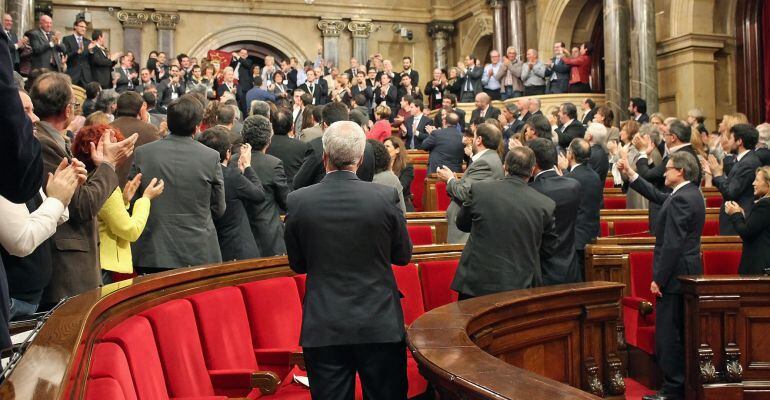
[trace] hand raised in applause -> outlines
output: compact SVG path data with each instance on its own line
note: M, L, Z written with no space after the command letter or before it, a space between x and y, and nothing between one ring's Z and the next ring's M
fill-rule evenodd
M515 148L519 147L523 147L523 145L520 140L517 139L512 137L512 138L509 139L508 145L509 151L514 149Z
M124 187L123 192L123 196L124 204L129 204L133 198L135 194L141 183L142 173L138 173L132 180L128 181Z
M252 153L251 152L252 148L250 144L246 143L246 144L241 145L240 153L238 161L238 166L241 173L244 173L245 169L251 166Z
M710 171L714 177L720 176L723 175L724 167L723 161L719 160L717 160L715 156L713 154L708 156L708 162L710 169Z
M148 185L145 189L142 196L148 199L151 200L158 197L163 192L164 188L164 182L162 179L158 180L157 178L152 178Z
M70 164L66 158L63 158L54 173L48 173L48 180L46 186L46 193L48 197L56 198L66 207L67 207L78 185L78 170Z
M745 215L744 211L740 205L734 201L727 201L729 202L725 202L725 210L726 214L731 215L735 214L736 213L740 213L745 216Z
M445 166L442 166L437 168L437 174L439 179L445 182L449 181L453 176L454 178L454 172L452 172L449 168Z
M115 138L114 131L110 130L102 135L97 145L91 142L91 154L92 160L97 166L104 162L111 163L114 167L125 161L133 152L135 144L138 138L138 134L136 133L118 143Z

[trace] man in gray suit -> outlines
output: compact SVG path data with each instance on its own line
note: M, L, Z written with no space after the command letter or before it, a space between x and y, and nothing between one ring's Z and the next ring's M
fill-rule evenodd
M39 19L39 28L25 33L25 35L28 39L32 48L31 65L31 69L42 68L46 68L55 71L62 71L63 67L61 59L61 53L67 51L61 40L61 34L58 32L52 32L53 24L51 16L43 14Z
M222 216L226 208L222 170L219 163L220 153L192 139L202 118L204 108L196 98L186 95L174 101L168 106L167 121L170 134L163 139L137 147L130 178L141 172L144 178L137 193L142 193L153 176L165 182L165 194L154 202L144 232L133 246L133 260L138 272L147 273L168 269L221 262L222 260L213 218Z
M451 170L446 167L440 167L437 172L439 179L447 182L447 193L452 200L447 210L448 232L447 243L466 243L469 234L461 231L457 228L455 221L461 206L468 199L468 195L471 185L476 181L503 179L503 169L501 160L496 151L502 139L502 133L493 125L484 123L478 126L473 139L473 154L470 165L466 170L462 178L456 178Z

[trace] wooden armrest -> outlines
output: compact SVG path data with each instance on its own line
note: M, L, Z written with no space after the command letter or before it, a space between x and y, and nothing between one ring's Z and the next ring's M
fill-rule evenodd
M260 371L252 373L251 378L251 387L259 389L262 395L270 395L276 393L278 387L281 383L280 378L274 372L270 371Z
M306 370L303 352L293 352L290 354L289 363L291 365L295 365L304 371Z

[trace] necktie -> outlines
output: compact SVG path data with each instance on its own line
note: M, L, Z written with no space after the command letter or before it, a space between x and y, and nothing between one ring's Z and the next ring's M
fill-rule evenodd
M83 49L83 43L82 38L81 36L77 36L78 49L82 51Z
M472 90L470 77L469 75L471 71L471 70L469 67L466 72L466 91L470 91Z
M52 40L52 36L50 32L46 32L48 33L45 33L47 39L50 43Z
M415 138L418 134L418 133L417 129L419 124L419 119L415 118L414 119L412 133L411 144L411 148L415 149Z
M133 83L129 75L129 70L125 68L123 70L126 77L128 81L128 87L129 89L133 89Z

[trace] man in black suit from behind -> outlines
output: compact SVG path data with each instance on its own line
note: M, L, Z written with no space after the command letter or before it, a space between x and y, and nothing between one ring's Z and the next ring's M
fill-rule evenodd
M661 204L658 223L653 231L655 238L653 269L653 280L650 285L650 291L656 297L655 330L655 351L657 362L663 373L663 383L658 393L654 395L644 396L644 400L668 400L684 398L685 369L684 330L684 308L680 282L677 277L683 275L702 275L701 251L700 247L702 230L705 222L705 206L702 194L696 182L699 178L700 169L698 159L687 152L672 152L665 164L665 186L673 190L672 192L661 192L631 169L626 158L618 161L618 170L628 178L631 187L652 202Z
M266 153L276 157L282 161L289 187L293 187L293 183L294 177L301 167L305 159L312 151L311 147L308 143L289 137L288 134L291 130L292 126L292 116L290 112L284 109L280 109L276 112L271 113L270 117L273 128L274 135L268 148Z
M649 123L650 121L649 117L646 113L647 110L646 101L640 98L631 98L629 105L628 110L632 119L636 121L640 124Z
M462 254L451 288L459 293L459 300L511 290L542 286L543 282L541 265L553 255L558 239L554 218L555 202L527 185L535 167L535 158L532 150L526 147L516 147L507 154L505 162L505 178L501 180L490 180L477 182L472 185L468 196L456 219L456 224L459 229L470 234Z
M427 138L429 133L428 126L434 125L426 112L429 111L422 100L417 99L412 101L409 105L411 115L405 119L404 124L406 131L406 135L404 141L408 149L417 149L422 148L423 141Z
M323 158L326 174L319 184L297 190L289 195L285 237L290 267L297 273L307 273L308 277L300 342L302 346L310 384L311 397L318 399L354 399L356 372L361 380L365 397L375 399L407 399L405 328L400 298L391 265L406 265L411 259L412 244L407 232L405 216L398 207L398 193L394 188L360 181L355 173L361 163L366 141L363 130L355 122L335 122L326 129L323 138Z
M569 163L569 172L565 175L576 180L580 183L580 203L578 207L575 229L575 244L576 256L581 276L584 280L584 250L586 245L599 236L600 232L600 211L603 206L603 195L604 183L599 176L588 164L591 152L589 143L585 139L575 138L567 149L566 157Z
M588 164L596 173L603 180L607 177L610 165L609 162L609 156L606 147L608 136L607 128L603 124L595 123L590 123L587 128L584 137L589 143L591 147L591 152Z
M428 135L422 142L420 149L429 152L428 167L428 173L435 173L438 167L445 166L454 172L462 172L462 163L465 155L464 151L463 134L456 128L458 116L451 112L447 117L447 127L440 129L430 130Z
M497 119L500 114L500 110L495 107L491 105L491 99L489 95L483 92L479 93L475 96L475 101L476 109L474 109L471 115L471 121L477 120L477 118L490 119Z
M554 215L556 223L556 231L558 238L555 245L555 250L552 257L541 261L541 265L544 285L551 285L581 282L581 277L575 251L575 237L576 223L581 197L581 185L577 180L562 176L556 171L556 150L555 145L551 140L540 138L528 142L528 146L534 153L536 161L534 172L534 178L529 186L554 201L555 205Z
M709 156L708 162L710 171L705 171L713 173L713 184L721 193L725 201L735 201L740 205L746 216L750 213L754 203L754 189L752 184L756 175L756 170L760 167L761 163L754 150L758 141L758 131L752 126L748 124L736 124L730 128L727 138L730 151L735 156L736 162L725 177L723 164L718 161L713 155ZM720 235L735 235L738 234L725 211L724 203L720 209L719 221Z
M66 51L63 53L68 57L66 62L67 68L66 72L71 78L73 84L85 88L86 84L92 81L92 77L90 65L90 52L89 54L91 40L87 39L85 36L87 28L87 22L83 19L77 19L73 26L73 34L64 37L62 40Z
M574 104L570 103L563 103L559 108L558 116L560 125L557 129L558 139L558 144L562 149L566 149L574 138L583 138L585 133L586 129L577 118L577 110Z

